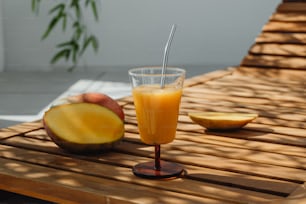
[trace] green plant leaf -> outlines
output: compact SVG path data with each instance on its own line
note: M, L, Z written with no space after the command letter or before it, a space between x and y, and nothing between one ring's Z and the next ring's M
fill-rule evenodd
M42 39L45 39L50 33L59 21L61 19L62 15L57 15L59 16L54 17L50 22L48 26L46 31L45 32L42 37Z
M90 44L91 44L95 52L99 51L98 50L99 45L98 40L95 36L91 35L90 37L85 38L81 51L80 50L81 55L82 55Z
M73 42L71 41L67 41L62 43L61 43L56 46L59 47L57 48L68 47L72 46Z
M85 5L87 8L90 4L91 8L91 9L96 21L98 21L99 17L97 9L96 2L95 0L86 0Z
M85 5L87 7L91 1L92 0L86 0Z
M65 32L68 24L69 23L73 29L71 35L70 40L57 44L57 48L60 50L54 55L50 61L53 64L57 62L61 59L64 59L73 63L73 66L68 69L68 71L72 71L78 63L80 58L88 48L90 45L96 53L98 51L99 43L97 38L89 32L84 19L86 16L81 13L87 11L91 11L96 21L98 21L97 0L87 0L83 1L79 0L62 0L58 1L51 1L55 4L49 11L49 15L53 15L45 31L42 36L42 40L46 39L59 23L61 23L62 31ZM40 0L32 0L32 11L38 13L39 5L42 1ZM87 10L83 9L84 3Z
M72 53L72 60L74 64L76 64L78 60L79 52L79 45L77 41L71 41L72 45L71 49Z
M39 11L39 5L41 0L32 0L31 6L32 10L33 13L34 11L37 15Z
M62 30L65 31L66 30L67 20L67 15L65 14L63 14L62 20L63 18L62 25Z
M70 49L64 49L55 54L51 60L51 64L52 64L56 63L59 59L64 58L66 59L66 62L68 60L70 56L70 51L71 53Z
M79 21L75 21L72 26L74 28L76 28L80 26L80 22Z
M73 39L78 40L79 40L84 33L84 26L79 25L75 27L75 30L73 35Z
M99 47L98 39L94 36L91 36L91 43L93 48L95 52L97 52Z
M81 15L81 10L79 4L79 0L72 0L70 6L72 8L74 8L75 12L75 17L78 19L80 19Z
M81 15L81 11L79 6L78 3L76 7L75 5L75 12L77 19L80 19Z
M70 7L74 7L74 6L79 4L79 0L71 0L71 2Z
M98 21L98 14L96 5L95 1L91 1L91 7L96 21Z
M51 14L57 11L59 12L57 13L63 13L63 12L65 8L65 4L61 3L62 4L59 4L52 8L49 12L49 14Z
M36 0L32 0L31 9L32 7L32 12L36 12Z
M86 37L83 43L83 45L81 51L80 50L81 55L82 55L89 45L90 43L90 38L88 38Z

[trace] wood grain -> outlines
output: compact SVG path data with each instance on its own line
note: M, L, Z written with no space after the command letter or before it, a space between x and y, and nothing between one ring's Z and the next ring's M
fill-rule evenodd
M289 44L300 44L305 45L306 43L306 33L292 33L274 32L263 32L259 34L255 40L256 43L270 43Z
M301 69L305 70L306 68L306 58L302 57L287 57L283 56L263 55L248 55L241 61L241 66L245 66L271 68L276 68L295 69Z

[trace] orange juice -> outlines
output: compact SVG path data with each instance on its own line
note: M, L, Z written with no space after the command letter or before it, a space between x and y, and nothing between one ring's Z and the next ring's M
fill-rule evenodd
M160 85L143 85L133 88L133 95L136 111L138 126L140 132L140 136L142 141L147 144L163 144L167 143L172 142L175 136L177 124L178 115L179 111L179 106L182 93L182 88L168 87L160 88Z

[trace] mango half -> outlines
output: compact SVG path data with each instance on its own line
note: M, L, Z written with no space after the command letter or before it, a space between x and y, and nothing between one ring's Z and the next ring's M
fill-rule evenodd
M255 119L255 118L259 116L257 114L249 113L238 113L218 112L197 112L193 113L188 114L192 121L208 129L215 130L231 130L238 129L244 126L248 123Z
M124 122L118 115L111 110L98 104L90 103L72 103L70 104L64 104L51 107L48 111L46 111L43 118L43 122L46 132L55 143L64 150L75 153L97 153L107 151L124 136Z

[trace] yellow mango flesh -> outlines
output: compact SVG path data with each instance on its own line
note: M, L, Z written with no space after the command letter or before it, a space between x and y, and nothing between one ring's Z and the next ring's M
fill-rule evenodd
M124 124L122 120L113 112L106 108L100 105L89 103L78 103L76 104L67 104L53 107L45 113L44 118L45 125L52 131L53 137L57 137L65 141L74 143L83 144L100 144L113 142L119 140L123 136L124 132Z
M200 112L198 113L189 113L189 117L195 122L209 129L234 129L242 127L253 120L257 117L257 114L247 113L235 113L215 112Z

